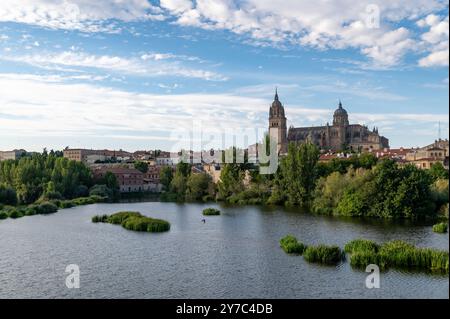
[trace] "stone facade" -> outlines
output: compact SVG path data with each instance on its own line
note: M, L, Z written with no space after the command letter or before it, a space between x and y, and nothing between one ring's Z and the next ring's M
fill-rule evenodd
M314 143L321 149L326 150L337 151L345 149L350 149L356 151L365 151L389 148L389 142L386 137L379 135L377 127L370 131L367 126L358 124L349 124L347 111L343 108L340 101L338 107L334 112L332 125L326 124L325 126L309 127L291 127L287 130L284 108L276 92L274 100L270 108L269 115L269 133L270 137L277 141L278 149L278 153L282 154L287 152L287 144L290 142L302 143L308 141Z

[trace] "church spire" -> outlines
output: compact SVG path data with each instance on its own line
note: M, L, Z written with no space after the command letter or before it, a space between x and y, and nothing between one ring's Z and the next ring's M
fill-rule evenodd
M339 100L339 105L338 103L339 109L342 109L342 104L340 98Z
M277 91L277 87L276 87L274 100L277 101L279 100Z

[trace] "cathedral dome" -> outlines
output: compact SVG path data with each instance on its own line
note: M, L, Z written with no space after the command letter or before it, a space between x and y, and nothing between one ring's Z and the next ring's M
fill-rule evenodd
M346 110L342 107L342 104L339 100L339 105L337 109L335 111L333 117L333 125L349 125L348 118L348 114Z

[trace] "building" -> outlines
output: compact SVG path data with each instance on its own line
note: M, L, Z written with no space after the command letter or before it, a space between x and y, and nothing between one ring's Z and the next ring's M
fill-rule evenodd
M313 143L323 150L337 151L347 149L358 151L389 148L389 142L387 138L379 135L377 127L370 131L367 126L356 124L350 124L348 118L348 113L343 107L340 101L338 107L334 112L332 125L326 124L325 126L309 127L291 127L287 130L287 119L285 115L284 107L280 101L276 91L274 101L270 107L269 116L269 133L270 137L276 140L278 153L282 154L287 152L287 146L289 142L302 143L308 141Z
M140 171L133 168L121 167L111 166L107 165L99 166L92 168L94 178L99 179L103 178L108 171L112 173L116 176L119 186L120 193L139 192L147 190L144 184L144 174Z
M0 161L7 160L14 160L18 159L23 156L27 154L27 153L25 150L21 149L14 149L16 150L8 151L0 151Z
M433 143L421 148L411 149L406 155L406 160L415 164L418 168L429 169L433 164L438 162L442 163L445 168L448 168L449 148L449 141L440 139Z
M133 154L122 150L103 150L81 149L72 149L66 148L63 152L63 156L68 159L76 161L80 161L87 164L92 164L98 162L114 159L118 161L127 161L133 159Z

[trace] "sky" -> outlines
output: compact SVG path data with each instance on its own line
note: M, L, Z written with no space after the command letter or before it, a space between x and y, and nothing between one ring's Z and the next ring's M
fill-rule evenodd
M23 148L30 151L75 147L135 150L228 147L234 136L248 136L244 143L253 144L268 128L268 113L276 87L284 107L289 126L318 126L330 122L340 99L349 114L349 121L377 128L380 134L389 138L391 147L415 147L429 144L439 137L449 137L449 9L448 1L432 0L371 0L367 1L329 0L154 0L1 0L0 5L0 150Z

